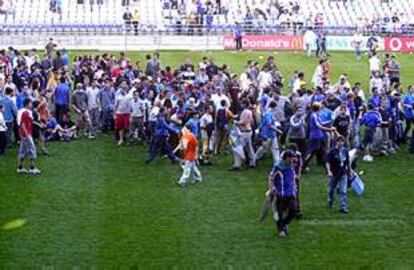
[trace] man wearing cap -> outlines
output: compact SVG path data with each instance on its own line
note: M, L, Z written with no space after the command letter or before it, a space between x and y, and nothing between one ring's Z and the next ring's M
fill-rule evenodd
M296 156L293 151L288 150L283 153L282 158L278 164L273 167L268 179L268 190L274 194L274 202L276 206L278 217L276 222L278 231L280 237L286 237L288 233L288 229L287 227L291 220L295 218L297 213L296 199L297 189L295 178L295 172L292 163Z
M187 123L182 131L182 137L178 146L173 152L174 153L181 149L183 150L183 156L184 162L183 169L183 173L178 183L181 187L185 187L189 178L193 176L195 182L202 182L202 177L200 172L197 166L196 162L198 155L198 142L196 136L191 131L192 126L191 123Z
M348 176L351 172L350 160L348 150L344 147L345 143L345 138L342 136L338 136L335 142L335 146L330 150L326 156L325 164L327 173L329 179L328 186L328 206L330 210L332 210L334 199L334 194L337 189L339 190L339 196L340 212L344 214L348 214L347 203L347 182Z

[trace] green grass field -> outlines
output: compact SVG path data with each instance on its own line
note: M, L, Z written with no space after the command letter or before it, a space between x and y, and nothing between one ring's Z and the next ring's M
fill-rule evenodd
M360 169L365 171L363 178L367 191L360 199L351 191L349 195L350 215L330 214L326 205L326 178L321 169L314 164L302 183L301 198L304 218L291 224L289 238L279 239L273 222L269 218L263 225L257 221L266 186L266 176L271 164L270 156L255 169L238 172L227 172L232 161L230 156L218 157L215 166L201 169L205 179L204 183L182 190L175 184L182 170L165 159L160 159L148 166L144 165L146 150L143 146L118 148L110 136L100 135L96 141L80 140L68 143L49 143L51 157L39 157L38 166L45 172L39 177L24 176L15 174L16 149L11 149L6 156L0 158L0 268L46 267L59 269L72 267L119 268L247 268L252 269L275 268L317 268L414 269L414 157L404 148L395 156L378 158L372 163L360 163ZM333 81L343 72L348 74L351 82L362 81L366 87L369 74L367 60L356 63L352 53L332 53ZM317 62L299 53L280 53L275 56L282 73L288 78L294 69L304 70L309 82ZM228 63L233 72L240 72L248 59L255 59L267 53L245 53L215 52L211 55L220 63ZM205 53L199 52L160 52L163 65L177 66L189 56L197 63ZM414 55L397 55L403 67L402 76L404 85L413 82ZM134 58L143 58L144 53L129 53Z

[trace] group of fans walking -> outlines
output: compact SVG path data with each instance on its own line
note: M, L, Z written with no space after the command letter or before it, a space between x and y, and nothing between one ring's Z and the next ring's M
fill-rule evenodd
M364 161L372 161L374 155L393 155L407 139L413 124L414 88L410 86L404 89L394 75L399 64L394 56L387 56L382 67L379 61L370 61L372 74L369 91L366 97L359 81L351 85L346 74L342 74L336 83L330 81L331 66L328 59L321 59L312 77L298 70L289 78L283 77L272 55L262 64L250 59L241 75L232 74L227 64L217 65L212 58L205 57L196 65L188 58L180 67L172 67L162 64L158 53L146 56L146 63L133 62L123 53L118 57L109 54L76 57L71 67L65 51L57 51L50 40L45 56L41 59L35 51L21 52L12 48L0 51L0 155L4 155L13 144L19 144L19 159L17 173L42 173L35 165L37 143L44 154L49 154L45 144L51 140L73 140L83 135L92 140L100 133L112 133L119 146L140 143L148 146L147 164L161 155L166 155L174 163L182 164L183 172L178 184L184 188L192 175L194 183L204 181L198 166L212 165L221 154L232 153L235 161L228 170L254 169L267 153L271 153L273 168L269 176L269 190L265 197L276 205L278 231L282 237L287 235L287 225L294 217L300 217L299 195L301 175L309 170L310 161L315 156L319 164L324 165L329 179L328 206L332 209L334 193L339 190L340 212L348 213L346 194L349 183L355 176L352 165L358 152L364 152ZM27 171L23 165L26 158L31 162ZM390 81L390 72L394 77Z

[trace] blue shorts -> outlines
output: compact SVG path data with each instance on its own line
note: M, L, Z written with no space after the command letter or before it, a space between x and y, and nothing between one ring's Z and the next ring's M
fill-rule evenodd
M22 137L21 139L19 151L18 155L19 159L22 159L27 158L30 160L35 160L37 156L36 154L36 150L33 139L30 139Z

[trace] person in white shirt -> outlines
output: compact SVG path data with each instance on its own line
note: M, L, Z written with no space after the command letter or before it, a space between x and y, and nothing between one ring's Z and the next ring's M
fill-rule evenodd
M99 96L100 90L97 84L96 80L92 80L91 85L92 86L87 87L86 91L88 103L88 111L91 124L90 132L89 137L91 139L95 138L98 128L100 125L100 114L99 110L100 106L99 101L100 103Z
M312 82L315 88L317 87L321 87L322 89L323 85L324 68L323 66L325 62L325 60L321 60L320 59L319 64L316 68L314 74L312 78Z
M225 102L224 108L229 108L231 104L230 101L230 99L225 95L223 93L221 88L219 88L216 93L211 96L211 100L213 101L216 111L217 110L221 108L222 108L221 103L222 100L226 101Z
M375 87L380 93L383 91L383 82L379 71L375 71L377 72L374 72L373 76L370 81L370 88L371 92Z
M373 53L372 57L369 59L370 71L372 76L374 76L375 72L380 71L380 65L381 63L379 59L376 54L377 53Z
M307 55L309 58L312 54L312 44L313 46L316 42L317 37L315 33L309 28L305 33L303 37L304 43L304 49L307 53Z
M7 127L4 119L3 112L3 106L4 105L0 104L0 156L4 154L6 149L7 143L7 134L6 136Z
M248 91L249 87L250 87L251 81L248 75L247 71L241 73L239 78L240 84L240 88L242 92Z
M8 76L6 76L4 87L3 89L10 88L14 90L14 93L18 93L18 91L17 86L13 83L12 78L9 74Z
M300 89L302 84L304 81L304 74L303 72L299 72L297 76L297 77L293 83L293 86L292 91L295 93Z
M259 86L259 90L262 92L264 88L271 86L272 82L272 76L270 72L269 73L269 69L268 65L264 65L262 71L259 73L258 78Z
M144 114L143 110L144 110L142 101L139 97L139 93L140 92L136 91L133 94L133 98L130 102L131 106L131 112L129 124L128 145L131 145L136 135L138 136L138 140L140 140L144 139L144 135L143 122Z
M214 148L213 136L214 124L213 117L212 115L214 110L212 106L208 106L207 109L200 119L201 136L202 142L202 153L201 157L202 165L210 165L211 163L211 153Z
M123 88L121 88L118 95L115 99L115 128L118 132L119 136L118 146L122 145L124 141L124 136L125 132L129 127L129 121L131 109L130 104L130 99L128 95L127 94L127 89Z

